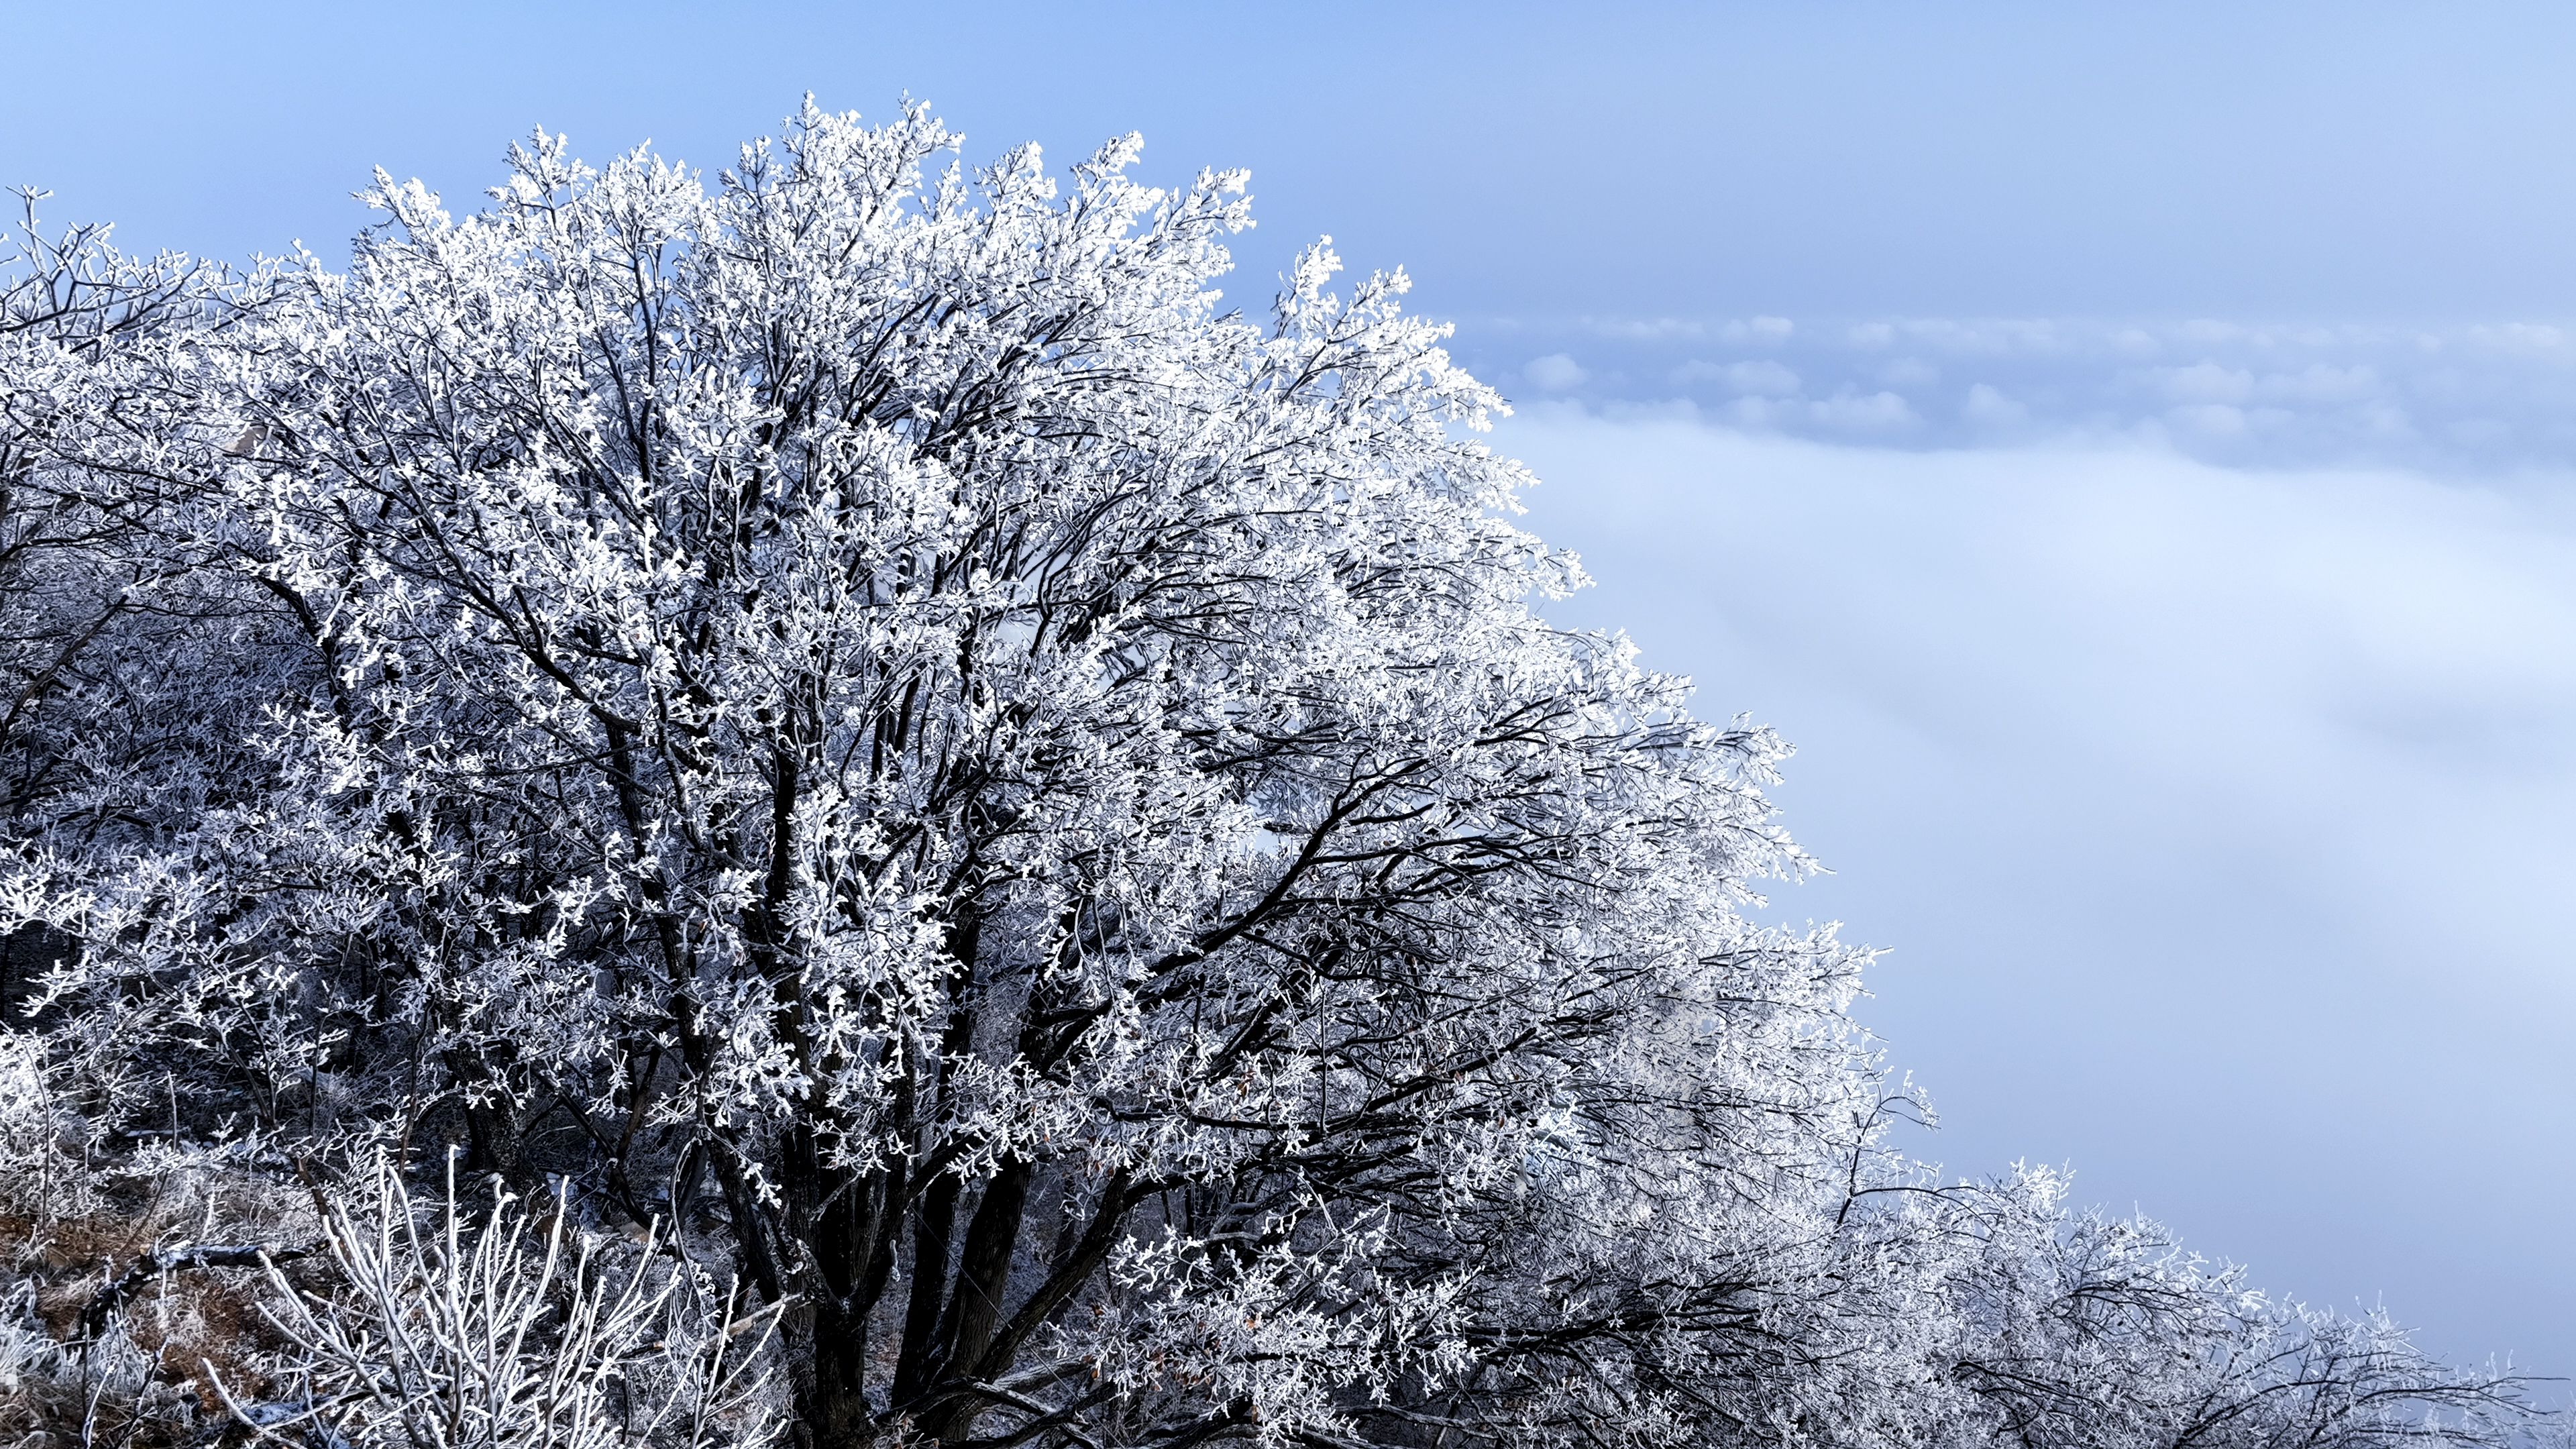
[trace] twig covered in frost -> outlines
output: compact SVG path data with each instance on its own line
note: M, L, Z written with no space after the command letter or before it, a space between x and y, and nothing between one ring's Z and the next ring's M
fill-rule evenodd
M505 1192L477 1225L458 1210L451 1157L448 1196L426 1232L396 1168L380 1156L362 1182L357 1210L336 1203L326 1209L323 1238L342 1285L329 1294L297 1289L271 1261L268 1272L277 1297L263 1312L290 1344L298 1392L288 1412L244 1407L207 1367L228 1408L265 1440L299 1428L363 1449L602 1449L677 1428L667 1441L680 1446L759 1445L770 1437L771 1423L756 1405L763 1381L745 1370L766 1340L765 1330L744 1353L728 1342L739 1323L702 1336L672 1333L678 1275L656 1272L651 1230L643 1253L621 1271L604 1262L599 1239L571 1233L564 1189L539 1213ZM639 1371L650 1366L663 1391L638 1404Z

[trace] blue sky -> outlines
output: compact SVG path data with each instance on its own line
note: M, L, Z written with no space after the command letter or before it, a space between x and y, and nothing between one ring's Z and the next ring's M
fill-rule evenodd
M2576 95L2576 8L2533 5L1889 5L1106 7L459 5L420 8L135 5L11 16L12 83L0 91L0 179L53 187L52 218L115 218L123 241L234 257L304 241L331 257L365 217L346 197L377 164L470 203L510 139L541 123L596 157L652 139L667 156L718 165L812 90L825 105L883 115L904 90L932 101L981 159L1030 137L1067 161L1112 132L1144 131L1149 176L1247 165L1261 225L1239 245L1235 298L1256 307L1295 247L1328 231L1355 267L1407 266L1419 309L1457 321L1457 354L1520 406L1497 437L1541 472L1532 526L1582 551L1603 584L1564 617L1630 629L1654 664L1698 677L1706 713L1752 712L1802 745L1782 795L1791 827L1838 873L1773 899L1892 949L1864 1015L1945 1111L1921 1150L1963 1173L2071 1161L2084 1196L2148 1210L2275 1288L2324 1303L2385 1300L2439 1349L2576 1375L2576 1237L2563 1226L2576 1178L2562 1107L2576 970L2562 916L2576 852Z

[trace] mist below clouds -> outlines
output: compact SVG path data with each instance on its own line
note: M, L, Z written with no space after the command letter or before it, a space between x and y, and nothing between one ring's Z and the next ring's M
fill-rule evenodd
M1974 1176L2021 1158L2076 1165L2080 1197L2163 1217L2196 1249L2246 1262L2271 1290L2328 1305L2384 1300L2439 1351L2576 1373L2576 1246L2562 1228L2576 1169L2564 1148L2565 1045L2576 1020L2576 950L2560 920L2576 848L2576 475L2526 471L2494 486L2393 469L2228 468L2134 441L1915 451L1835 445L1559 403L1523 409L1496 442L1537 470L1528 526L1581 554L1601 584L1549 611L1563 623L1628 629L1648 665L1695 676L1702 715L1752 714L1801 746L1779 796L1791 831L1837 873L1773 894L1779 917L1845 920L1850 937L1889 947L1861 1013L1945 1116L1912 1150Z

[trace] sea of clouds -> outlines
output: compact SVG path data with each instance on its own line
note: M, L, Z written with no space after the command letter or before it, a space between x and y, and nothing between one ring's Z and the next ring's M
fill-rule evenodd
M1661 412L1760 434L1918 449L2078 443L2152 446L2207 461L2264 466L2362 464L2495 472L2576 461L2576 327L2541 322L2400 326L1905 318L1821 320L1763 316L1722 320L1584 319L1571 322L1481 321L1461 326L1460 356L1518 403L1569 399L1607 410Z
M1842 919L1855 937L1892 948L1860 1013L1944 1110L1945 1126L1914 1149L1973 1175L2020 1157L2075 1164L2087 1198L2168 1218L2193 1245L2247 1262L2272 1289L2339 1306L2384 1300L2441 1350L2575 1373L2576 1249L2560 1223L2576 1174L2563 1142L2566 1042L2576 1031L2576 935L2565 922L2576 844L2576 477L2564 419L2576 345L2549 331L2296 335L2195 326L2162 333L1890 323L1882 334L1753 321L1578 352L1570 344L1528 354L1494 442L1535 470L1527 526L1580 554L1600 585L1550 609L1566 625L1625 628L1653 666L1693 676L1703 715L1753 714L1800 746L1779 792L1788 825L1836 874L1772 895L1780 919Z

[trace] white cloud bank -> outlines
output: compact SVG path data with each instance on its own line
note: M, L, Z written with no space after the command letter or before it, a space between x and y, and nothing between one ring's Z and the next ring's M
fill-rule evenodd
M1746 430L1838 440L1864 435L1917 447L2017 445L2148 446L2229 464L2314 467L2377 460L2445 472L2576 465L2576 330L2534 322L2429 328L2257 326L2211 320L2153 323L2060 319L1898 319L1806 325L1765 317L1724 321L1586 319L1557 328L1531 323L1462 327L1457 348L1470 367L1526 384L1533 394L1695 413ZM1519 359L1551 344L1564 347L1523 365ZM1509 345L1500 359L1483 349Z
M2576 1249L2559 1221L2576 1184L2559 1103L2576 1015L2576 936L2563 925L2576 843L2576 478L2521 476L2510 490L2443 482L2397 470L2250 471L2130 446L1896 452L1746 435L1673 418L1612 421L1559 404L1507 422L1498 439L1548 481L1529 498L1533 529L1580 552L1603 585L1558 611L1568 622L1628 627L1651 665L1696 675L1704 714L1750 711L1802 745L1782 797L1791 829L1840 874L1774 896L1782 915L1845 918L1854 937L1893 946L1865 1016L1947 1110L1948 1126L1924 1147L1961 1172L1991 1171L2017 1155L2075 1162L2091 1195L2167 1215L2194 1245L2251 1262L2261 1282L2331 1303L2378 1295L2454 1353L2510 1349L2543 1372L2576 1372L2576 1338L2558 1309L2576 1290Z
M1567 353L1555 353L1533 359L1522 368L1522 376L1533 386L1549 392L1561 391L1575 387L1588 380L1589 374Z

